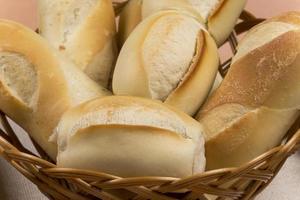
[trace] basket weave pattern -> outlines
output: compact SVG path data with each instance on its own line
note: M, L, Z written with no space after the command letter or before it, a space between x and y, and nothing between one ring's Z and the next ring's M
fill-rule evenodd
M281 145L269 151L250 162L238 168L233 168L221 169L198 174L183 179L166 177L148 177L124 178L99 172L72 169L58 168L51 161L38 145L35 146L39 152L40 156L35 155L23 147L21 143L11 127L4 113L0 113L0 117L4 130L0 129L0 155L21 173L36 185L49 199L66 200L90 200L94 199L113 200L121 199L120 196L116 196L115 190L121 190L133 195L131 199L140 200L148 199L167 200L181 199L188 200L200 199L201 200L206 200L208 195L215 196L217 200L234 199L252 199L265 188L269 184L279 171L288 157L296 151L300 149L300 119L296 122L286 135ZM236 35L246 31L263 20L256 18L245 10L240 17L241 21L236 27L228 40L234 55L238 41ZM220 73L225 76L231 62L230 58L220 66ZM114 3L117 13L121 10L125 3Z

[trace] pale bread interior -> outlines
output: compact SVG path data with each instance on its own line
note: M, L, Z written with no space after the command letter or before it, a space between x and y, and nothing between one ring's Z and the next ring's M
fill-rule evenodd
M95 6L99 1L97 0L61 0L57 1L49 0L39 0L41 7L40 9L43 10L43 16L45 19L43 23L44 28L42 28L42 34L46 36L55 46L57 48L67 43L71 36L80 24L82 24L89 15L90 12ZM61 32L57 35L56 33L58 29ZM60 25L58 24L64 24L60 27L54 27ZM62 23L56 23L60 21ZM64 14L69 13L71 14Z
M120 23L122 31L122 41L125 41L129 34L140 21L147 18L155 13L160 11L173 10L177 10L183 12L185 12L194 17L201 23L206 25L208 30L214 38L218 46L222 45L228 37L232 31L236 22L246 3L246 0L161 0L157 1L149 0L131 0L130 6L126 6L121 17L126 19L121 19ZM140 12L140 15L130 14L134 12Z
M142 4L142 15L143 19L144 19L154 13L162 10L175 9L185 9L192 13L197 14L194 12L198 12L196 13L201 16L204 21L207 22L209 16L219 4L221 0L161 0L157 1L149 0L144 0Z
M89 15L91 11L96 5L99 1L100 0L71 0L73 1L67 0L65 3L67 4L65 12L73 13L68 15L64 15L65 17L64 24L64 30L63 37L64 41L68 41L68 39L73 32L76 31L77 27L82 23L85 21L85 20Z
M114 73L113 82L113 90L116 95L129 95L145 97L159 100L174 106L190 115L195 114L209 93L215 77L219 63L217 53L217 48L214 41L205 30L204 26L194 18L184 12L173 10L159 12L149 17L139 24L124 44L119 55ZM195 91L191 94L189 90Z
M184 126L184 122L179 118L167 112L143 108L136 105L131 105L133 106L115 108L113 107L106 106L96 111L88 113L82 116L74 122L73 126L70 131L70 135L75 134L78 130L86 128L95 125L105 125L124 124L129 125L144 126L155 127L175 132L183 137L188 138L187 131Z
M186 1L194 7L199 13L205 21L207 21L210 14L215 10L218 5L222 0L184 0Z
M183 0L161 0L157 1L149 0L143 0L141 4L142 14L142 18L144 19L157 12L164 10L176 9L178 7L186 7L187 5L185 1ZM139 4L141 3L139 2L135 2Z
M161 106L155 106L155 103L147 104L143 104L136 100L128 101L128 97L117 97L113 98L109 97L112 101L107 101L104 99L95 105L92 104L88 107L82 106L69 112L59 124L56 129L56 133L62 133L60 136L60 148L64 149L70 138L80 130L97 125L116 125L139 126L144 126L158 128L170 131L179 135L184 138L191 138L193 137L186 128L186 122L169 110ZM51 139L55 139L57 135L53 135Z
M104 87L108 87L108 84L110 76L116 56L116 51L114 38L115 30L115 24L114 15L111 3L109 0L61 0L57 1L47 0L40 0L39 3L40 25L40 34L49 41L51 45L58 49L63 56L68 58L80 69L96 82Z
M143 43L143 52L142 52L144 67L147 72L150 90L152 98L164 101L168 96L178 85L189 69L194 56L196 47L198 34L202 27L202 25L192 18L184 15L174 14L166 15L158 19L151 27Z
M1 81L7 88L12 95L16 98L20 100L28 107L33 107L36 99L36 95L38 88L38 76L35 70L33 65L22 55L17 53L7 52L0 52L0 77Z

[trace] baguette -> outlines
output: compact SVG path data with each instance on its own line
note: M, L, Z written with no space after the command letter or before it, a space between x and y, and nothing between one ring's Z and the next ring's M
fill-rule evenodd
M100 171L123 177L150 176L183 177L191 175L203 171L205 167L204 146L204 139L202 133L202 127L196 120L170 107L164 106L161 102L134 97L116 96L112 96L99 99L95 99L71 109L64 114L57 128L58 142L58 166L62 167L84 169Z
M206 144L207 170L226 167L235 167L245 163L279 144L288 130L299 115L300 103L300 12L289 12L277 17L275 17L253 28L244 38L239 44L238 50L231 67L227 75L219 88L211 97L198 114L197 119L202 123L207 137Z
M162 11L151 16L142 22L134 31L130 36L124 45L118 58L113 77L113 90L116 95L128 95L144 97L162 101L169 105L176 107L190 115L194 115L198 110L208 95L213 85L218 70L219 62L217 47L214 41L209 34L197 20L185 12L177 11Z
M109 81L117 55L117 50L115 42L115 19L111 1L109 0L39 0L39 13L40 23L39 30L41 35L49 41L62 55L67 57L80 69L86 73L89 77L103 86L108 87Z
M55 160L56 156L57 148L56 144L48 141L50 136L53 132L62 114L69 108L93 98L109 95L109 92L91 80L78 69L66 60L62 59L48 44L44 39L34 32L23 26L14 22L4 20L0 20L0 109L14 121L28 132L33 139Z
M118 40L119 46L123 46L122 45L136 26L143 20L149 16L159 11L172 9L179 10L184 10L192 14L198 18L198 20L205 24L207 29L214 38L219 47L222 45L228 37L232 31L237 20L246 4L246 0L162 0L158 1L148 0L130 0L123 10L120 15L119 28Z

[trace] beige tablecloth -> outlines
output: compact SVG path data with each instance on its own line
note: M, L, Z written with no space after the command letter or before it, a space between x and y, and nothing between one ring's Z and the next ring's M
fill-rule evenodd
M260 200L300 200L300 151L291 157L290 157L285 165L278 175L271 184L257 199ZM27 180L14 169L6 163L7 162L0 157L0 200L46 200L46 198L40 193L36 187ZM23 134L21 129L18 129L19 134L24 142L27 144L30 144L29 139ZM33 147L29 145L26 146L32 150L33 150Z

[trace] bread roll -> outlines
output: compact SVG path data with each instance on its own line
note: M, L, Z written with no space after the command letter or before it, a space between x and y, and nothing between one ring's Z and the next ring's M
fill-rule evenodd
M222 75L218 72L215 79L213 86L210 92L209 97L217 90L221 83L222 83L223 79Z
M56 158L56 144L48 142L49 138L57 124L63 112L69 108L90 99L110 94L107 91L91 80L78 69L67 61L62 59L58 55L48 44L45 40L35 33L23 26L13 22L4 20L0 20L0 101L0 109L19 125L26 130L35 141L54 159Z
M109 0L39 0L40 34L50 42L54 47L60 51L62 55L67 57L79 68L83 71L91 78L105 87L107 87L117 54L115 45L115 19L111 1Z
M217 73L219 62L217 48L213 40L201 24L191 16L179 11L164 11L155 14L143 21L134 31L130 36L124 45L118 58L113 78L113 90L116 95L129 95L145 97L160 100L181 110L191 115L195 114L206 98L214 82Z
M258 156L268 150L279 144L287 131L299 115L300 101L300 12L290 12L269 20L253 28L244 38L239 45L237 55L234 57L232 65L227 75L219 88L208 101L204 106L198 115L198 119L203 125L207 137L206 145L207 169L212 169L238 166Z
M137 24L150 15L162 10L168 10L173 9L180 10L184 10L196 16L201 21L205 24L208 30L214 38L219 46L223 44L233 30L234 26L246 3L246 0L161 0L157 1L149 0L130 0L129 2L123 10L121 14L119 26L120 27L119 36L119 45L121 46L125 41L129 35L133 30Z
M59 124L57 129L59 153L58 154L58 166L62 167L94 170L109 173L123 177L150 176L185 177L204 170L205 166L204 147L204 139L202 135L202 127L197 121L183 113L179 112L156 101L133 97L111 96L93 100L82 104L70 110L64 114Z

